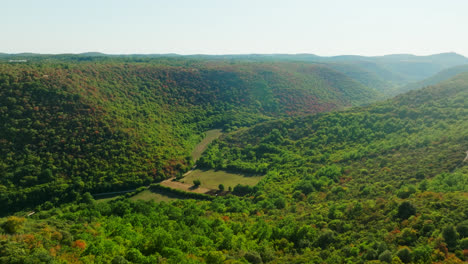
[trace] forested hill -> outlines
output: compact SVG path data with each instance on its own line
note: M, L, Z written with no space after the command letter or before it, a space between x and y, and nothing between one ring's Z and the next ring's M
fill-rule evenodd
M395 93L402 92L406 92L412 90L418 89L426 86L438 84L438 83L449 79L461 73L468 72L468 65L466 64L464 65L452 67L445 69L430 77L426 79L422 80L418 82L411 83L394 91Z
M211 128L223 128L227 131L274 117L328 111L375 100L379 96L377 92L358 83L340 73L322 66L294 63L235 63L199 61L180 59L141 63L106 60L100 62L45 60L0 64L0 182L2 211L7 212L48 199L71 200L84 191L101 191L135 187L182 173L191 165L189 153L204 131Z
M108 202L96 202L89 194L74 198L74 203L56 205L49 203L41 205L36 213L25 218L25 213L0 219L0 263L68 263L370 263L464 263L468 258L468 163L463 161L468 149L468 74L461 74L440 84L404 94L393 99L371 105L312 115L270 118L266 115L253 120L251 127L237 129L213 142L198 162L199 167L214 168L265 175L257 186L238 185L226 196L211 197L210 201L182 200L158 203L120 199ZM49 120L46 138L39 138L39 144L23 145L26 138L12 141L4 136L1 149L7 149L1 168L6 177L0 195L16 201L26 200L32 190L55 190L48 186L60 187L72 194L87 188L93 181L85 177L67 178L69 173L56 174L66 167L71 173L87 169L93 177L105 176L104 181L119 184L114 179L122 179L126 168L119 164L145 166L139 157L144 150L151 159L153 153L139 145L139 139L145 142L143 121L134 135L124 129L129 122L125 115L105 130L100 130L113 112L106 105L118 100L87 101L80 95L73 99L79 103L48 106L46 98L69 98L70 92L57 92L44 95L38 110L59 107L63 130L58 130L53 117L40 119L39 123ZM197 131L198 125L207 127L218 119L200 115L195 129L178 120L184 115L174 115L171 122L164 123L168 137L187 137L174 131ZM28 124L30 117L17 119L17 115L32 112L35 106L8 104L8 116L3 112L2 116L10 125L8 134L21 129L13 125ZM81 119L66 119L75 116L73 109L85 109L99 103L103 105ZM33 96L0 96L9 102L30 102ZM92 146L80 145L82 134L72 135L81 126L83 133L91 132L85 142L93 141ZM34 187L19 189L18 185L27 186L28 180L52 179ZM30 91L35 85L12 85L9 91ZM29 177L35 168L51 168L36 179ZM61 150L69 140L75 140L73 152ZM184 107L162 104L162 109L167 112ZM42 166L22 166L43 160L49 162ZM43 141L46 147L49 137L57 141L41 151ZM15 135L35 135L36 128ZM116 144L121 144L122 157L115 153ZM104 174L112 166L118 166L114 174ZM89 152L88 156L78 157L80 149ZM8 189L23 191L16 197ZM136 95L129 93L118 98L131 98ZM191 105L190 111L203 112ZM10 163L21 169L12 171ZM247 116L237 108L235 113ZM254 125L261 118L267 120Z
M468 58L455 53L442 53L425 56L419 56L408 54L395 54L383 56L375 56L371 57L351 55L346 55L327 57L319 56L311 54L277 54L265 55L261 54L245 55L200 56L204 57L236 60L239 59L257 61L298 61L312 63L320 63L341 72L346 75L365 85L372 87L386 94L393 95L408 91L405 87L407 84L424 80L439 72L449 68L468 64Z
M345 55L327 57L310 54L256 54L234 55L195 55L183 56L175 54L158 54L110 55L94 52L75 54L44 55L36 54L0 54L0 62L7 62L11 60L26 60L30 62L81 62L85 61L96 62L148 62L152 63L156 62L161 64L186 67L191 65L197 67L201 63L210 61L219 64L229 62L229 64L256 63L269 63L288 62L321 65L329 69L333 69L343 74L365 86L375 89L389 97L409 90L407 85L425 80L438 73L450 68L468 64L468 58L455 53L444 53L425 56L419 56L408 54L395 54L383 56L367 56ZM432 82L425 85L438 83Z
M325 250L329 253L320 260L324 263L366 263L373 260L377 263L437 263L459 263L466 259L468 246L468 202L466 194L468 190L468 163L464 161L468 147L468 73L464 73L437 85L410 92L385 102L344 111L265 122L247 129L229 134L211 146L199 161L199 166L213 168L254 173L266 173L266 179L256 188L238 188L240 193L250 196L266 208L284 207L283 215L292 212L288 221L316 227L321 233L293 244L299 248L302 242L318 251ZM349 252L355 247L360 248L354 253Z
M364 107L358 107L343 111L270 121L229 134L222 140L211 146L199 162L203 166L221 169L228 169L255 172L264 172L275 170L292 169L291 173L305 175L324 166L338 166L344 168L351 166L346 174L349 178L358 180L363 177L370 181L381 180L378 175L387 175L386 184L397 181L394 185L400 185L420 180L414 177L430 178L440 173L452 172L463 160L467 145L468 130L467 123L468 72L436 85L410 92L390 100ZM361 168L367 170L371 176L364 176L360 172Z

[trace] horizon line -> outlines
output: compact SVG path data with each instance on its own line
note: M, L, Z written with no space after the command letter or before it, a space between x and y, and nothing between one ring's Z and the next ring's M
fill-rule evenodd
M0 52L1 55L40 55L44 56L71 55L90 55L94 54L98 55L115 56L149 56L153 55L166 56L260 56L289 55L291 56L296 55L307 55L321 57L336 57L345 56L368 57L381 57L399 55L405 55L421 57L446 54L452 54L462 56L468 59L468 57L460 53L454 51L450 51L424 54L422 55L410 53L387 53L383 55L367 55L347 53L334 55L320 55L313 53L302 52L296 53L210 53L191 53L187 54L170 52L171 53L108 53L96 51L88 51L86 52L73 52L55 53L21 52L14 53Z

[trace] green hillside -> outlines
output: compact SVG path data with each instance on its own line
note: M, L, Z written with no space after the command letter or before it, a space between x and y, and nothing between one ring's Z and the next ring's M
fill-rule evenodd
M202 166L220 169L263 172L279 171L295 175L307 175L328 166L344 169L349 183L382 181L388 186L380 191L389 192L387 187L415 183L423 179L429 179L441 173L453 171L462 161L465 155L467 131L467 110L468 74L461 74L455 78L435 86L412 92L385 102L362 108L354 108L346 111L265 122L249 129L230 134L221 141L211 146L199 162ZM333 181L317 178L320 187L330 185ZM293 189L285 189L286 194ZM382 178L377 177L383 171Z
M226 196L210 197L200 196L200 200L181 200L157 203L131 200L124 197L107 202L96 203L89 194L78 195L71 204L54 205L49 202L35 208L36 213L26 217L27 211L0 219L0 263L56 262L61 263L361 263L461 263L467 259L468 241L468 168L465 161L468 138L468 74L461 74L440 84L404 94L393 99L367 106L313 115L272 118L274 111L258 110L269 120L230 132L211 144L198 162L199 168L210 168L266 175L256 186L238 185ZM5 93L21 92L21 102L25 102L22 110L11 96L0 96L8 105L1 116L11 128L2 127L2 133L13 133L15 124L26 124L33 117L57 132L46 134L57 140L51 147L59 148L61 137L79 128L69 122L79 122L92 133L85 141L92 140L101 151L88 150L90 157L113 166L112 159L99 156L114 149L116 145L100 143L113 138L125 155L133 155L137 162L141 151L148 149L137 143L151 138L150 134L128 131L128 124L138 124L138 115L133 114L137 121L123 116L116 124L102 123L116 118L111 109L120 114L118 107L111 108L111 102L122 100L117 106L128 106L124 103L137 95L130 93L119 97L119 81L114 81L107 100L105 90L88 90L101 95L89 97L73 92L75 85L63 86L57 91L49 88L35 96L37 87L26 81L35 77L20 71L15 78L1 77ZM168 137L176 137L189 146L191 137L169 128L175 126L197 132L215 123L219 115L197 115L200 119L191 126L183 123L171 107L184 107L158 103L172 122L159 123L154 128L164 127ZM41 161L42 154L31 147L41 144L23 145L28 137L12 141L3 136L2 149L7 146L10 154L2 159L2 172L9 169L9 162ZM240 109L254 110L230 97L231 103L222 105L227 109L236 106L236 114L246 114ZM78 115L76 110L99 104L103 106L92 114ZM8 178L7 184L2 187L2 197L12 188L24 185ZM171 155L182 154L187 147L181 143L171 145ZM32 114L36 106L52 114L41 119ZM65 158L50 151L45 156L51 164ZM94 159L83 157L100 172L105 164L91 163ZM177 192L178 197L199 197L192 193ZM39 95L41 105L26 104ZM80 187L90 183L70 182L61 183ZM24 149L21 160L12 150ZM118 77L100 77L100 86L103 80L118 80ZM82 67L79 76L91 77ZM120 66L118 76L125 76L124 66ZM55 115L47 107L60 110L61 115ZM83 127L74 137L88 133ZM73 102L48 105L49 101ZM183 79L173 77L164 80L177 80L178 85ZM152 92L147 92L143 98L150 100ZM35 134L29 130L15 135ZM79 153L76 149L59 155ZM18 83L18 76L24 76L25 80ZM26 118L15 118L29 112ZM87 83L79 78L82 88ZM102 71L97 71L95 76L101 76ZM130 75L121 80L132 80ZM73 130L61 131L69 126ZM16 172L3 174L9 177ZM77 80L69 76L65 80Z
M25 53L21 54L0 54L0 61L17 60L27 60L31 62L46 61L55 61L59 62L68 61L78 62L85 61L99 61L152 62L157 61L162 64L176 66L186 66L192 63L198 64L202 61L214 61L222 64L226 62L234 63L271 62L269 63L285 62L317 64L336 70L342 73L367 87L373 88L390 96L407 91L404 87L408 84L421 81L449 68L468 64L468 58L455 53L444 53L425 56L419 56L408 54L397 54L371 57L350 55L324 57L311 54L256 54L234 55L197 55L183 56L175 54L156 54L144 55L140 54L128 55L111 55L90 52L76 55L69 54L53 55L46 55Z
M228 131L274 117L328 111L371 101L377 99L378 93L333 70L321 66L290 63L239 63L231 64L223 62L164 59L163 63L159 61L141 63L106 60L102 62L72 62L55 58L50 63L38 58L38 62L0 64L0 146L2 150L0 158L0 181L2 213L10 212L48 200L59 202L73 200L86 191L99 192L132 188L181 174L192 165L190 154L192 148L201 138L203 132L212 128L222 128Z
M261 55L227 56L220 56L224 59L240 59L256 61L269 60L298 61L312 63L320 63L339 71L348 76L365 85L376 89L388 95L393 95L408 91L405 89L399 89L410 83L417 82L426 79L439 72L452 67L468 64L468 58L455 53L443 53L426 56L417 56L409 54L399 54L371 57L348 55L328 57L323 57L310 54L299 54L295 55L283 54Z
M457 66L446 69L445 69L434 75L428 78L418 82L412 83L400 88L396 91L394 92L406 92L412 90L418 89L426 86L433 85L437 84L438 83L449 79L461 73L468 72L468 65L460 65L462 66Z

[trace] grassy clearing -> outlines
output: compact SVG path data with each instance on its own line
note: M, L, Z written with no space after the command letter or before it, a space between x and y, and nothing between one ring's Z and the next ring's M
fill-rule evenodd
M152 200L152 201L156 202L160 202L164 201L166 202L173 201L179 199L184 199L184 198L177 195L171 193L167 193L163 191L159 191L157 192L149 190L146 190L141 192L130 198L129 199L133 201L141 200L148 201Z
M247 176L242 174L234 173L230 173L225 171L205 170L201 170L197 169L188 174L187 176L180 180L180 182L188 184L193 184L193 180L198 179L201 181L201 187L211 189L218 189L219 184L224 184L226 191L230 187L234 188L238 184L248 185L252 186L257 184L261 180L263 176Z
M220 129L215 129L204 132L206 135L204 139L198 144L196 146L192 152L191 154L194 161L197 161L201 156L211 142L216 139L220 136L222 135L222 133Z
M101 198L97 198L94 200L98 203L103 203L111 201L116 199L120 197L122 195L116 195L112 197Z

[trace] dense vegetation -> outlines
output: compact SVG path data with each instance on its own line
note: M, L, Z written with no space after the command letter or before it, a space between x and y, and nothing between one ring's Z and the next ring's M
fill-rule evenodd
M464 65L452 67L445 69L430 77L420 81L413 83L411 83L403 87L398 88L395 92L406 92L412 90L418 89L426 86L433 85L437 84L441 82L449 79L461 73L468 72L468 65Z
M2 213L10 215L0 219L0 263L359 263L460 263L468 259L468 168L463 160L468 149L468 74L462 74L440 84L411 92L383 102L326 113L319 113L374 100L378 94L350 78L324 66L287 62L278 63L260 62L226 63L222 61L190 60L162 64L158 62L131 63L115 61L97 62L35 63L31 65L0 65L0 190ZM98 204L88 192L141 186L184 172L192 163L189 152L204 130L222 126L228 134L213 142L197 163L201 167L266 175L257 186L237 185L228 196L216 197L179 192L178 196L197 199L179 200L171 203L133 202L124 198ZM15 211L34 207L35 214L25 217L28 211ZM151 185L154 190L166 187Z
M228 131L276 116L292 115L321 112L374 100L378 93L333 70L321 66L289 63L235 63L183 60L176 60L161 65L159 60L147 63L134 63L106 61L102 62L49 62L41 61L28 64L0 64L0 165L1 213L11 212L46 200L61 201L75 200L80 193L109 191L145 185L181 173L192 165L189 153L204 131L210 128L223 128Z
M255 61L296 61L312 63L320 63L328 67L338 71L369 87L372 87L386 94L395 95L399 93L409 91L407 84L421 81L449 68L468 64L468 58L455 53L443 53L426 56L418 56L407 54L401 54L371 57L346 55L342 56L324 57L309 54L285 55L256 55L234 56L225 55L216 57L233 60L240 58ZM414 86L409 89L419 88L423 86ZM437 83L433 82L425 85L433 84Z

